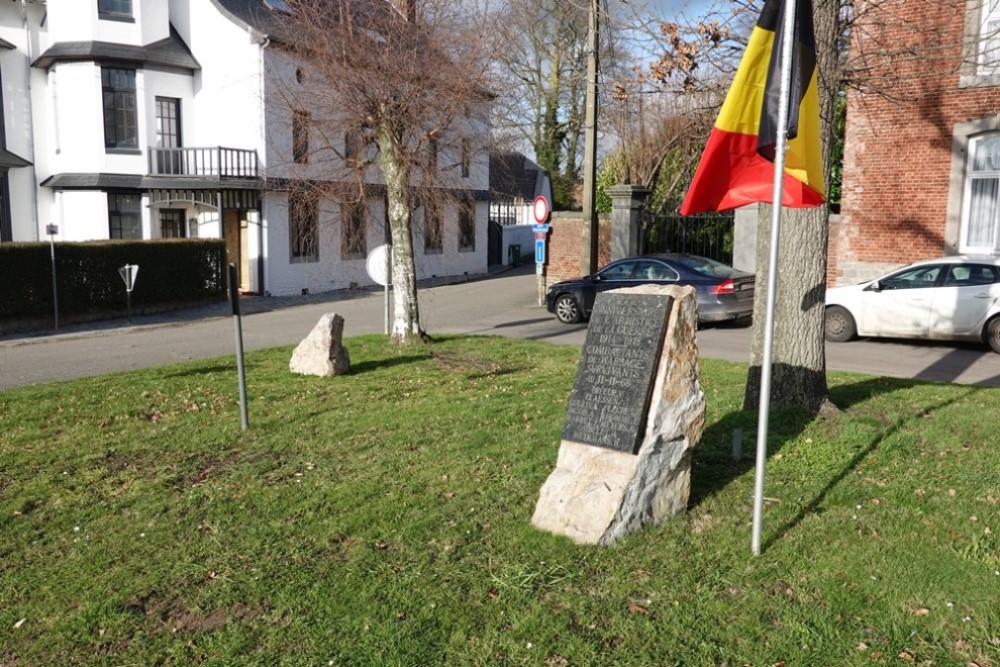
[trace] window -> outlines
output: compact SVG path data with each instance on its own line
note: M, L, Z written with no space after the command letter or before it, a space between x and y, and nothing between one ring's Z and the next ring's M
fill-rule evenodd
M136 103L136 71L132 69L101 67L104 115L105 144L106 149L127 149L138 150L137 108Z
M461 144L461 178L467 178L470 176L471 156L471 141L467 138L463 138Z
M1000 135L992 134L973 139L969 148L970 164L968 169L965 190L966 211L963 217L960 246L961 252L980 252L991 253L998 245L998 221L1000 217L1000 158Z
M439 160L439 145L437 139L432 138L428 140L427 167L429 172L437 171Z
M293 116L292 135L292 143L293 159L296 164L308 164L309 137L309 128L310 116L308 112L300 111L295 111Z
M679 280L679 274L672 268L660 262L649 260L643 260L638 263L635 273L635 279L640 280L654 280L675 281Z
M914 268L910 268L879 280L879 287L884 290L907 289L918 289L935 287L942 272L942 265L922 265Z
M475 250L476 231L475 224L475 202L462 202L459 207L458 218L458 250L461 251L471 252Z
M109 239L142 239L141 210L141 196L137 193L108 193L109 226Z
M443 226L440 205L435 202L429 202L424 205L424 246L425 254L439 254L443 252Z
M289 229L290 257L292 262L317 262L319 258L318 237L318 199L315 194L303 192L292 192L289 196Z
M985 0L981 5L981 16L979 42L980 54L979 52L979 74L991 74L996 72L1000 66L1000 0Z
M160 209L161 238L181 238L185 237L185 211L182 209Z
M600 277L604 280L630 280L637 263L633 260L629 260L610 265L599 273Z
M99 18L104 19L132 19L132 0L98 0L98 10Z
M353 131L349 131L345 133L344 144L345 142L344 154L345 160L349 166L357 166L357 162L361 156L362 139L360 133Z
M365 205L358 203L346 203L341 205L341 259L364 259L367 255Z
M176 150L181 146L180 119L180 100L173 98L156 97L157 148L156 155L156 166L159 174L180 175L184 174L183 156L182 151Z
M988 265L957 264L952 265L943 285L960 287L988 285L998 282L996 267Z

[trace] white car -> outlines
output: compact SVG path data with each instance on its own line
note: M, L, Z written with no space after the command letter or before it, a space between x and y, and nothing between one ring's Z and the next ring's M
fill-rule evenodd
M950 256L916 262L879 278L857 285L829 288L826 293L825 336L828 341L842 342L858 336L977 341L987 343L996 352L1000 353L1000 256Z

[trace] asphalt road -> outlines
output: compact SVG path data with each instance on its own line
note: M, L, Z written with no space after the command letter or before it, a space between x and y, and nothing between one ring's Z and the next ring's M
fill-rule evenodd
M55 335L10 337L0 340L0 390L198 359L235 355L235 322L225 303L215 307L155 317L134 318L131 326L123 321L68 328ZM537 281L531 265L487 278L456 284L425 288L420 291L421 322L427 332L509 336L581 346L586 334L586 325L566 326L558 323L538 302ZM828 369L856 371L869 374L1000 387L1000 356L984 346L864 340L826 346ZM336 312L345 318L345 336L384 332L385 320L384 298L381 292L286 299L247 298L243 302L242 332L245 350L297 344L325 312ZM702 357L748 362L752 329L748 328L713 327L699 330L698 341Z

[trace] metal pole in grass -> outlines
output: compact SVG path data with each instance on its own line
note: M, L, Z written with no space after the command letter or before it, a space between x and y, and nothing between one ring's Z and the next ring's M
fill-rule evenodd
M46 225L46 231L50 238L50 247L53 295L54 313L54 330L58 330L59 319L58 314L58 302L57 279L55 253L54 238L58 231L58 226L53 224Z
M235 264L228 264L229 293L234 319L235 334L238 374L241 412L241 426L244 431L248 429L248 417L244 360L241 320L238 291L237 272Z
M760 556L764 497L764 485L773 358L773 336L778 276L778 252L780 237L785 157L787 142L792 63L792 50L794 43L794 30L796 1L786 0L783 9L784 13L780 38L782 43L780 72L779 107L774 165L772 220L767 274L768 278L766 301L763 357L761 367L761 391L758 415L758 421L751 545L753 556Z

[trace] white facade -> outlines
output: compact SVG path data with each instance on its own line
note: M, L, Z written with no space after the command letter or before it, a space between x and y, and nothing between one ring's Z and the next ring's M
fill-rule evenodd
M57 225L56 241L108 239L130 234L146 239L179 236L226 238L230 261L239 264L241 290L278 295L312 293L371 283L363 257L341 257L341 205L323 198L318 206L318 254L307 261L293 255L289 232L288 193L266 188L272 177L326 179L332 177L312 165L290 164L292 128L288 106L276 90L294 76L296 67L253 22L252 4L258 13L271 11L263 0L136 0L105 3L101 0L18 0L0 5L0 60L6 152L12 155L7 168L9 224L0 227L0 241L47 241L47 225ZM488 157L475 153L469 176L459 184L475 202L475 242L459 249L458 209L444 211L442 250L424 254L419 210L415 220L414 249L418 278L485 272L487 265L487 223ZM365 246L368 252L385 241L384 202L375 199L367 204ZM365 175L377 187L378 173ZM113 6L114 16L98 11Z

